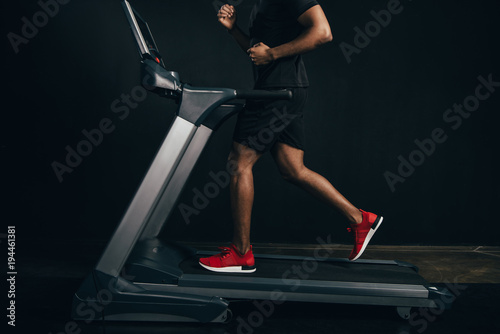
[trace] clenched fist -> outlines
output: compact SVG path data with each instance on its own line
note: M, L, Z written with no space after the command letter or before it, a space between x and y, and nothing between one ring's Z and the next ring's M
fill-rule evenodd
M218 19L218 20L226 29L231 30L234 28L236 21L236 12L235 7L231 5L225 4L220 9L217 15Z
M265 44L263 43L258 43L248 50L247 51L248 54L253 63L257 66L266 65L270 63L274 60L274 58L271 52L271 48Z

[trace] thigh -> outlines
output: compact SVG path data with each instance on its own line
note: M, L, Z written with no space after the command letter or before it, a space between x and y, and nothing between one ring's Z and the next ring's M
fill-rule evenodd
M238 119L233 137L234 141L262 153L270 151L276 142L284 142L290 145L302 149L303 135L303 110L307 94L307 88L293 88L293 99L290 101L248 101L245 110L238 115Z
M283 119L287 120L285 129L278 135L277 142L286 144L294 148L304 151L305 149L305 129L304 112L307 100L307 88L294 89L294 95L293 104L288 109L283 112L288 115Z

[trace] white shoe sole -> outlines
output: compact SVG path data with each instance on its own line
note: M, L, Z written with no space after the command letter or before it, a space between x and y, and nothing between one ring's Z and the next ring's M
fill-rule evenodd
M380 219L375 229L371 228L370 229L361 249L357 256L351 260L349 261L354 261L358 259L363 253L369 243L371 239L382 223L383 221L383 217L381 216L380 215ZM374 225L376 222L375 220L375 222Z
M234 266L219 268L212 267L205 265L200 262L199 263L200 265L206 269L214 272L233 273L252 273L256 271L256 268L246 269L245 270L243 266Z

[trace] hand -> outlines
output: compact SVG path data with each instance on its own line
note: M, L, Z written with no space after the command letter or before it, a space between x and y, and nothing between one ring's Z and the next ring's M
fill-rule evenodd
M231 5L225 4L220 9L217 15L218 19L218 20L226 29L231 30L234 28L236 21L236 12L235 7Z
M248 54L253 63L257 66L266 65L274 61L274 58L271 52L271 48L266 45L263 43L258 43L248 50L247 51Z

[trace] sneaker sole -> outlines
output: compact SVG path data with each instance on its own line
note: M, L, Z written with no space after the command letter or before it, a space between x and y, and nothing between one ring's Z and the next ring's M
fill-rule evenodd
M383 221L383 217L379 215L370 229L361 249L359 253L351 260L349 261L354 261L358 259L363 253L369 243L371 239L382 223ZM375 228L372 227L375 226Z
M256 271L256 267L238 266L223 267L221 268L212 267L202 264L204 263L199 262L200 265L206 269L214 272L233 273L252 273Z

